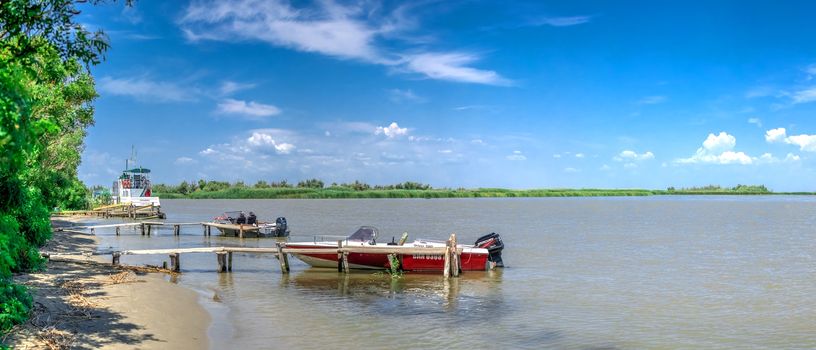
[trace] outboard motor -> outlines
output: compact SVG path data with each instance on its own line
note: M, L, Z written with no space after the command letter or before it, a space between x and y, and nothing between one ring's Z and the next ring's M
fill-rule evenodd
M288 236L289 232L288 230L286 218L284 217L278 217L276 220L275 232L275 236L278 237L284 237Z
M488 261L495 262L497 267L504 267L501 255L504 245L498 233L492 233L487 235L483 236L476 240L475 247L479 248L483 248L488 250L489 254Z

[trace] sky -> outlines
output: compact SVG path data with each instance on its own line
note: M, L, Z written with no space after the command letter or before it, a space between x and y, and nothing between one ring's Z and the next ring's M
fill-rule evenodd
M816 191L816 40L812 18L816 2L720 1L704 3L660 1L530 1L292 2L284 0L194 1L140 1L130 8L120 4L82 5L78 21L90 29L104 29L112 43L103 63L92 68L98 94L94 126L89 129L79 175L89 185L110 185L135 147L139 164L152 170L153 183L177 183L201 179L245 182L320 179L327 183L362 181L375 185L415 181L438 187L575 188L660 188L710 185L764 184L775 191Z

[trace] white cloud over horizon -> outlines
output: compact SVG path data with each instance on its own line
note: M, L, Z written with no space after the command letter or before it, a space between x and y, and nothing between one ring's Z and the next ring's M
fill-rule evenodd
M788 136L785 128L778 128L774 129L766 130L765 139L768 143L784 143L799 146L801 151L810 152L816 152L816 135L801 134Z
M738 152L732 151L736 144L736 138L733 136L723 131L716 135L711 132L703 143L701 148L698 149L694 155L688 158L682 158L675 160L675 163L684 164L702 163L717 164L738 164L747 165L753 163L753 159L743 152Z

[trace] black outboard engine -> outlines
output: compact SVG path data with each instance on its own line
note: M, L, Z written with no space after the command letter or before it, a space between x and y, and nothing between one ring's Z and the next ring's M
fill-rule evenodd
M489 254L488 261L495 262L497 267L504 267L501 255L504 245L498 233L492 233L487 235L483 236L476 240L475 247L480 248L484 248L488 250Z
M278 237L284 237L288 236L289 232L286 219L285 217L278 217L276 220L275 232L275 236Z

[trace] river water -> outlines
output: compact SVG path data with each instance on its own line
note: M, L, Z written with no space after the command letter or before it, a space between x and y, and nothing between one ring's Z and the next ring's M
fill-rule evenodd
M816 348L816 197L790 196L661 196L629 198L566 198L387 200L162 200L169 222L206 221L226 210L254 210L263 220L285 215L292 231L291 241L312 240L314 235L347 235L363 224L377 226L383 240L407 231L412 238L446 239L454 231L460 242L472 243L478 236L495 231L503 235L505 268L487 272L467 272L446 282L440 274L408 274L399 279L372 272L337 273L333 270L311 268L291 257L291 274L281 274L277 259L270 255L235 254L233 273L217 274L215 254L186 254L181 257L182 275L173 281L200 292L202 303L214 318L209 332L212 348L373 348L404 349L433 348L473 349L492 348L636 349ZM275 239L204 237L201 226L187 226L177 238L170 228L154 231L150 238L125 229L118 238L111 230L96 230L102 238L100 249L127 249L212 246L274 246ZM122 263L161 264L167 256L124 256Z

